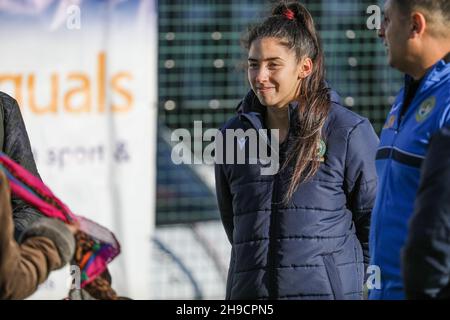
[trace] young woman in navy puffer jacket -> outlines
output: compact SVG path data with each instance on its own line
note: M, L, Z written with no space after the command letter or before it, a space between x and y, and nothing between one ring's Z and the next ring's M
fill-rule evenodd
M246 164L216 163L216 189L222 221L232 247L226 294L226 299L362 299L365 265L369 262L368 241L370 217L376 189L375 155L378 139L369 121L341 106L337 94L329 89L325 81L322 50L309 12L299 3L279 4L273 11L273 15L250 31L248 38L249 59L248 76L252 89L238 106L238 114L221 128L226 153L230 143L237 153L239 149L249 150L250 139L227 140L226 130L279 129L279 150L274 149L274 140L266 139L267 143L279 156L279 170L273 174L261 174L262 163L250 164L251 160L247 155Z

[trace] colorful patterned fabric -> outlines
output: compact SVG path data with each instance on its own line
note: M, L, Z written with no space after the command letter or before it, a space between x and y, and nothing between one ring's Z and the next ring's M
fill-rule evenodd
M4 153L0 152L0 169L4 171L9 181L12 194L17 196L36 208L43 214L48 217L58 219L68 224L79 224L79 231L76 236L77 245L77 249L74 256L74 263L79 266L81 273L81 288L83 288L106 270L107 264L113 260L120 252L120 245L111 231L86 218L74 214L64 203L60 201L44 183L21 166L9 158Z

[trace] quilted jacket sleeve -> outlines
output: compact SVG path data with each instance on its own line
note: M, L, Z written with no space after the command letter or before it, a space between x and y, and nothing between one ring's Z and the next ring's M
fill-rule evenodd
M233 241L233 228L234 230L233 219L232 196L229 184L228 179L225 173L225 165L220 163L216 161L215 168L215 180L216 192L217 200L221 218L225 231L231 244ZM222 138L222 145L216 143L216 160L220 158L225 160L226 156L225 151L226 151L225 144L225 136L223 129L218 133Z
M369 240L370 220L371 214L375 199L377 184L377 178L375 166L375 160L376 152L379 141L377 136L368 120L363 120L354 127L350 133L348 138L345 171L345 181L347 197L347 204L353 215L353 219L356 229L356 233L362 247L364 256L364 262L366 266L370 263L369 246Z

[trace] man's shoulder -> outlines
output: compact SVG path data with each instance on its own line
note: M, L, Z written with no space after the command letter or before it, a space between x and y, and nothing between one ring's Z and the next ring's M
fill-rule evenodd
M425 85L427 90L424 90L423 95L424 100L428 100L434 98L436 99L436 104L448 104L450 100L450 67L447 67L446 70L447 71L445 75L440 75L430 79Z

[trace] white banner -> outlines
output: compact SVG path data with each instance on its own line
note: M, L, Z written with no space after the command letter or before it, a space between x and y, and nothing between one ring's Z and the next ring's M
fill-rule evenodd
M17 2L2 0L0 4L0 89L18 100L28 131L39 172L43 180L74 213L85 216L111 229L122 245L122 254L110 265L114 287L118 293L135 299L150 297L150 276L151 237L154 227L154 211L156 175L157 59L157 17L155 0L67 1L38 0ZM32 297L39 299L62 298L67 295L69 271L65 269L52 275L48 282Z

